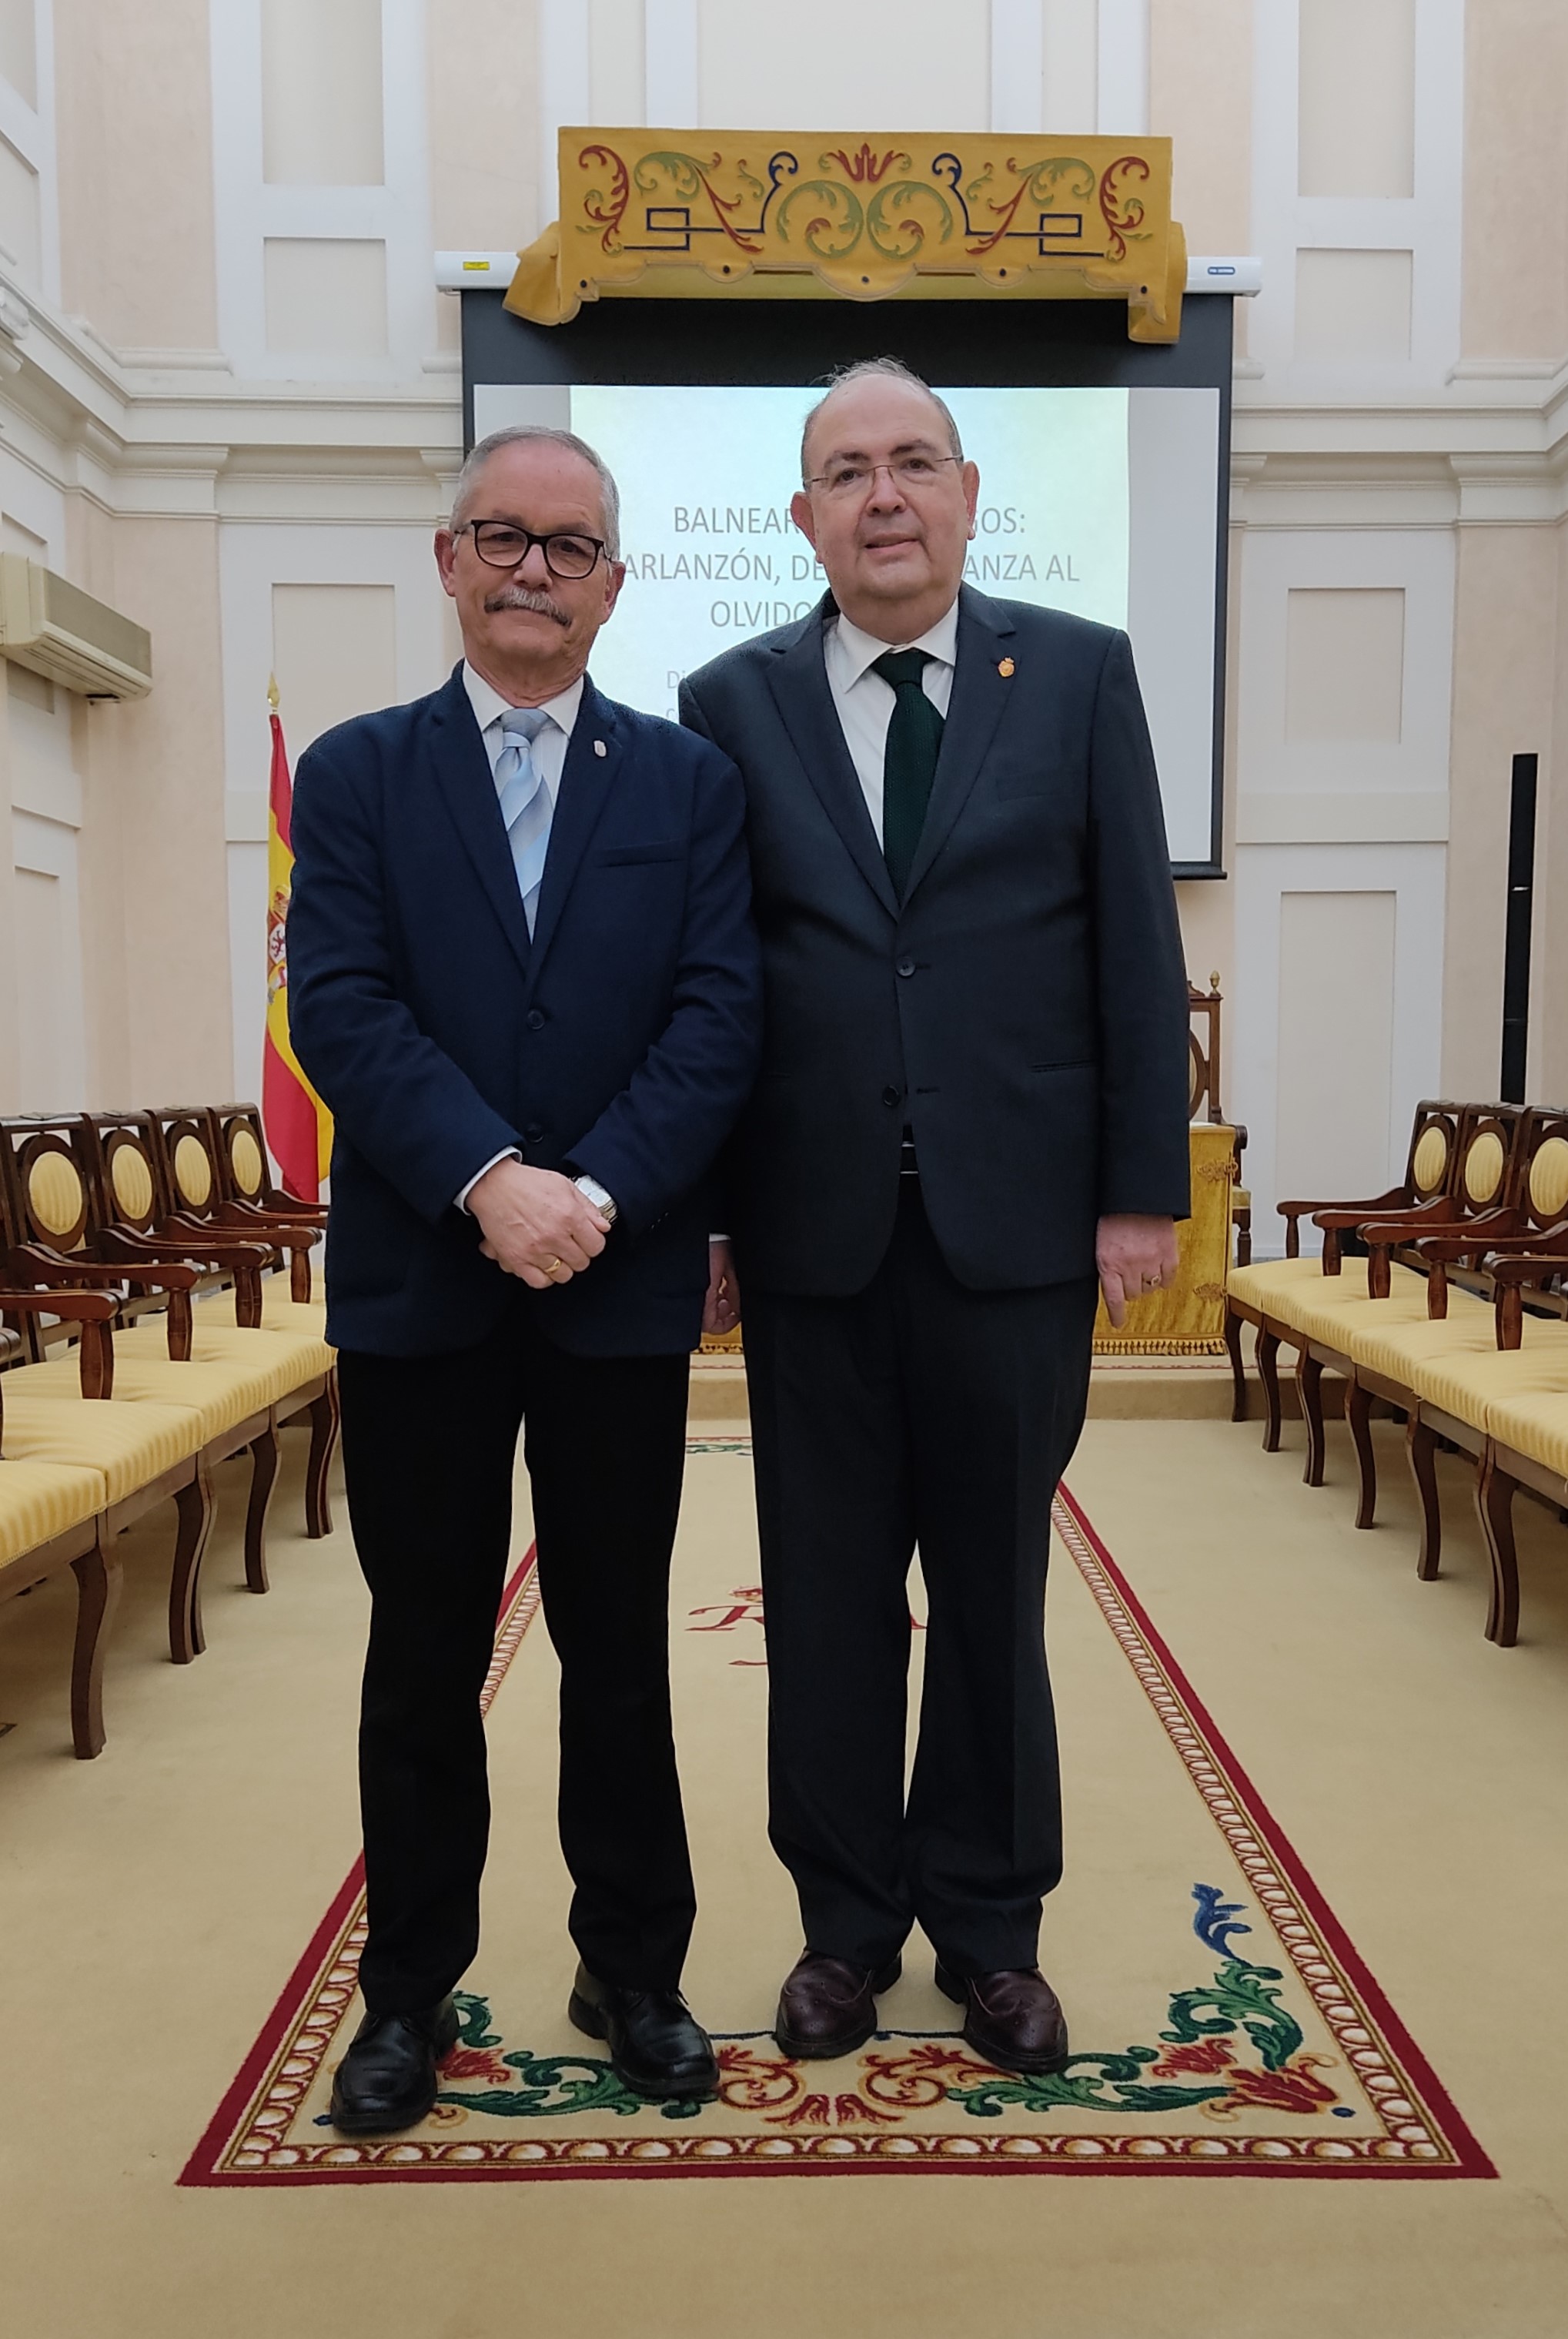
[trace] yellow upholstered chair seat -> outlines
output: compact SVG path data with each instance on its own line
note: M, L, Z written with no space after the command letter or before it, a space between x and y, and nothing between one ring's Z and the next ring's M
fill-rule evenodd
M193 1456L203 1441L200 1415L191 1408L146 1403L122 1404L62 1396L57 1388L39 1388L35 1377L54 1373L54 1366L15 1368L4 1377L3 1472L12 1460L56 1464L100 1475L108 1504L121 1501Z
M1368 1261L1364 1258L1344 1258L1338 1276L1325 1276L1318 1258L1267 1261L1231 1269L1227 1279L1227 1290L1236 1298L1277 1317L1286 1314L1287 1305L1305 1293L1331 1306L1366 1298ZM1427 1279L1416 1271L1395 1262L1391 1266L1391 1294L1406 1288L1420 1292L1424 1307Z
M1415 1392L1422 1399L1476 1428L1512 1442L1495 1424L1518 1405L1554 1397L1562 1402L1568 1425L1568 1325L1546 1325L1527 1318L1525 1345L1517 1351L1445 1355L1421 1365L1415 1376Z
M1354 1353L1357 1337L1397 1326L1421 1327L1427 1322L1428 1288L1425 1278L1415 1275L1409 1283L1395 1283L1386 1299L1368 1298L1363 1295L1340 1297L1322 1288L1299 1291L1277 1312L1291 1330L1348 1355ZM1492 1309L1465 1293L1450 1291L1450 1322L1470 1308L1482 1317L1489 1329L1493 1322Z
M262 1327L272 1330L310 1334L325 1340L327 1313L325 1300L295 1301L289 1298L285 1288L273 1288L281 1283L280 1278L263 1282Z
M260 1359L281 1367L287 1377L277 1391L278 1397L331 1368L335 1355L317 1332L263 1327L247 1328L211 1323L198 1312L192 1334L192 1358L200 1362L248 1367Z
M1498 1397L1489 1406L1488 1426L1492 1436L1498 1444L1511 1448L1559 1475L1568 1479L1568 1380L1565 1377L1562 1388L1520 1396Z
M241 1422L274 1403L297 1379L285 1363L263 1363L246 1367L222 1363L173 1360L150 1353L163 1342L162 1331L116 1336L113 1401L117 1407L150 1403L172 1408L182 1407L197 1418L200 1444L217 1438ZM18 1368L6 1377L5 1410L9 1421L11 1385L19 1381L59 1400L80 1396L79 1363L74 1352L41 1365ZM138 1340L144 1341L149 1354L145 1361L136 1353Z
M1466 1417L1457 1407L1448 1406L1442 1389L1455 1386L1447 1378L1451 1366L1497 1356L1494 1313L1490 1304L1474 1299L1465 1310L1455 1312L1453 1302L1459 1295L1450 1292L1450 1315L1446 1320L1383 1327L1357 1327L1349 1347L1355 1364ZM1547 1326L1535 1318L1524 1318L1524 1345L1531 1349L1547 1334L1561 1327Z
M98 1470L50 1463L6 1459L0 1462L0 1566L45 1545L72 1527L94 1516L107 1506L106 1479Z

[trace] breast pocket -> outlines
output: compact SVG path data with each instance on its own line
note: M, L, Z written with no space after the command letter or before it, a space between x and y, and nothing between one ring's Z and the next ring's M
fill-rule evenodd
M685 847L680 839L629 844L604 849L593 856L593 865L599 867L627 866L680 860L684 855Z

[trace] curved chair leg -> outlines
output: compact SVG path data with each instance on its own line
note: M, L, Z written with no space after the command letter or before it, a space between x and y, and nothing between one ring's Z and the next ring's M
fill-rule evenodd
M1346 1413L1358 1467L1359 1496L1355 1525L1359 1529L1368 1529L1374 1525L1377 1490L1376 1454L1371 1435L1371 1393L1357 1381L1352 1381L1347 1394Z
M1416 1573L1422 1581L1435 1580L1439 1574L1442 1537L1442 1522L1435 1467L1437 1436L1420 1417L1418 1408L1413 1405L1406 1421L1406 1453L1422 1511L1422 1526Z
M106 1742L101 1695L108 1629L120 1596L123 1575L121 1561L104 1544L101 1534L93 1549L72 1563L79 1589L71 1689L71 1713L74 1752L79 1760L94 1759Z
M336 1370L329 1374L324 1392L310 1407L311 1427L306 1481L306 1535L314 1540L332 1533L328 1479L340 1433L340 1407Z
M1317 1488L1323 1484L1326 1453L1326 1441L1321 1387L1323 1367L1305 1347L1297 1353L1297 1381L1307 1433L1307 1456L1303 1475L1304 1484Z
M1231 1419L1233 1423L1240 1423L1247 1418L1247 1392L1242 1348L1242 1318L1228 1307L1225 1322L1225 1336L1233 1377L1234 1392Z
M1485 1636L1499 1646L1510 1647L1515 1644L1518 1621L1519 1588L1512 1511L1515 1481L1498 1466L1493 1444L1488 1440L1476 1480L1476 1507L1492 1568L1493 1587Z
M205 1648L200 1603L200 1570L213 1517L213 1496L210 1469L204 1458L199 1463L195 1481L174 1495L179 1523L170 1594L170 1641L172 1660L178 1664L190 1662Z
M269 1590L265 1543L267 1516L280 1459L279 1433L275 1422L251 1444L252 1473L245 1530L245 1568L247 1587L253 1593L263 1594Z
M1265 1396L1266 1421L1263 1447L1266 1452L1274 1453L1279 1449L1281 1430L1281 1406L1277 1367L1278 1337L1266 1328L1260 1328L1257 1345L1257 1361Z

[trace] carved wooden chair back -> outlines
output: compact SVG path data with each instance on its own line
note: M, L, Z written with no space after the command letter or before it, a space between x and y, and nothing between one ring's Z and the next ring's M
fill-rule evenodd
M1189 1121L1203 1116L1211 1123L1222 1123L1224 1117L1220 1102L1220 1015L1222 998L1217 972L1210 976L1210 990L1207 994L1188 982Z
M101 1229L101 1204L90 1130L79 1116L51 1120L34 1118L0 1120L0 1246L8 1260L33 1244L65 1258L86 1256L88 1241ZM41 1360L48 1347L76 1337L77 1327L69 1322L45 1323L31 1315L6 1319L20 1335L30 1360ZM19 1258L14 1268L14 1288L28 1288L37 1282Z
M1520 1212L1524 1231L1543 1233L1562 1227L1568 1219L1568 1110L1550 1106L1528 1107L1523 1116L1514 1206Z
M163 1109L148 1115L163 1167L163 1181L173 1213L193 1222L212 1223L225 1195L222 1156L211 1110L205 1107Z
M1461 1123L1467 1108L1459 1103L1438 1100L1424 1100L1415 1106L1405 1173L1405 1187L1411 1204L1425 1204L1455 1195L1464 1166L1459 1140Z

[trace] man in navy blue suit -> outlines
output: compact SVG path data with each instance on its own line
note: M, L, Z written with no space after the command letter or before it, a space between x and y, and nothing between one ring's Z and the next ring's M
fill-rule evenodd
M508 1557L516 1442L525 1424L544 1615L561 1662L559 1821L579 1963L568 2008L637 2092L678 2099L715 2091L714 2052L678 1990L695 1907L669 1713L666 1589L683 1471L687 1368L710 1286L708 1170L750 1091L759 1049L761 988L737 770L707 741L601 696L586 666L623 583L616 484L592 449L567 431L498 431L469 456L435 551L463 634L464 662L432 696L343 724L301 757L293 807L294 887L289 923L291 1031L301 1062L336 1118L328 1269L329 1335L340 1349L345 1466L357 1552L373 1597L360 1736L370 1933L360 1967L367 2016L335 2078L331 2117L349 2134L389 2133L425 2116L457 2027L451 1992L475 1954L489 1807L480 1700Z

